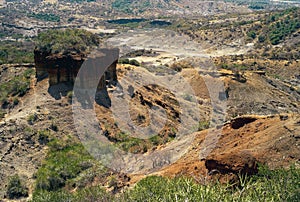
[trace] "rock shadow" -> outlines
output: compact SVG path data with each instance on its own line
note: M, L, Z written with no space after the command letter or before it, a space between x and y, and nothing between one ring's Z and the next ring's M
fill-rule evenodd
M106 88L104 89L103 89L97 92L95 96L95 101L98 105L108 108L112 107L111 106L111 100L108 94L108 92Z
M70 82L64 82L62 83L61 83L49 86L48 91L48 92L51 96L57 100L60 100L63 96L67 96L68 92L72 91L73 89L73 84Z

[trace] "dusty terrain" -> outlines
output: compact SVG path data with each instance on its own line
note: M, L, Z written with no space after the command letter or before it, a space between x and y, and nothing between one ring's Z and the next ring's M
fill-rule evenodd
M259 116L243 116L236 118L225 124L221 129L221 134L214 149L206 158L200 160L199 156L204 148L202 146L206 138L215 138L216 131L212 130L206 130L196 134L196 137L193 145L188 153L175 163L162 170L159 174L170 176L174 176L183 174L192 176L199 180L204 180L214 174L225 175L225 177L242 172L252 174L257 172L257 163L267 164L271 168L282 167L288 167L293 163L299 164L299 125L299 114L291 114L289 115Z
M250 72L245 73L247 80L244 84L236 81L232 73L225 74L221 72L219 79L225 82L225 86L229 87L228 100L228 120L237 115L234 110L242 114L264 114L269 116L248 115L251 119L238 117L227 123L220 129L211 129L191 134L195 139L188 152L177 161L159 171L154 169L155 173L170 176L184 174L196 177L205 177L211 171L228 175L235 174L249 165L250 172L255 172L255 166L258 162L267 164L272 168L289 165L293 162L299 161L299 140L298 136L299 126L298 106L299 98L297 94L289 96L284 87L280 89L268 84L269 79L276 82L274 79ZM8 176L14 173L18 173L28 182L28 186L32 189L33 176L46 153L46 147L38 141L37 132L33 128L45 129L53 133L51 126L54 121L60 130L54 133L58 138L69 134L76 134L72 119L72 112L68 97L64 96L70 89L66 86L59 86L62 97L58 101L49 94L47 79L37 83L33 80L32 90L21 99L20 104L7 115L1 122L2 141L1 146L1 169L6 171L1 175L1 179L5 182ZM177 114L181 109L174 103L167 101L165 97L169 97L170 101L174 99L173 95L162 89L149 86L134 90L135 96L131 104L131 116L135 124L142 126L149 124L148 105L143 105L138 95L143 95L143 102L164 106L169 118L169 126L166 126L161 134L170 135L170 128L178 126ZM208 75L199 76L195 69L184 69L181 73L187 80L194 90L198 102L202 120L209 116L211 108L209 94L205 85L204 77L212 77ZM113 138L121 130L115 124L109 108L97 102L95 108L101 124ZM210 142L212 137L213 146L211 152L203 158L199 157L204 145ZM130 66L117 66L120 81ZM33 126L29 125L27 119L32 113L38 117ZM131 152L142 152L138 146L131 148ZM131 176L132 184L142 175ZM115 89L111 88L108 95L112 96ZM137 118L142 115L146 118L142 121ZM157 150L163 149L159 146L153 148ZM276 103L284 106L275 107ZM237 95L241 95L241 99L237 99ZM2 190L6 183L2 183ZM110 125L115 127L105 128ZM130 67L138 69L142 67ZM262 110L261 106L266 106Z
M179 21L178 27L172 30L162 29L139 29L123 32L109 39L107 43L120 48L122 57L138 60L142 66L119 64L117 70L119 83L115 85L108 84L105 90L98 94L91 111L96 112L97 126L102 129L102 134L110 144L134 156L125 160L136 171L127 175L128 166L118 170L96 175L87 185L102 184L111 191L118 191L123 187L136 182L149 174L157 174L171 177L182 175L193 177L201 183L205 183L212 178L219 178L223 181L235 180L238 173L256 174L258 163L267 164L270 168L287 167L292 164L299 166L300 156L300 136L300 92L299 83L300 73L297 52L292 46L299 47L299 29L279 45L257 44L257 39L250 40L246 32L257 24L260 18L268 14L257 13L238 16L233 14L226 17L213 17L206 21L193 19L185 24ZM31 194L35 185L35 174L40 167L49 149L40 138L40 131L46 132L63 141L68 137L80 140L75 127L70 92L73 86L62 84L49 88L48 79L38 82L32 76L30 89L0 122L0 171L0 199L4 197L9 176L17 174L24 180ZM5 82L28 68L20 66L1 67L0 82ZM109 175L118 178L115 187L107 187ZM152 54L133 55L131 51L146 50ZM148 162L143 164L134 159L135 155ZM79 187L75 184L65 189L74 191ZM161 159L160 153L171 154L165 159ZM95 28L100 24L92 23L88 28ZM65 10L72 10L73 6L59 8ZM241 26L234 26L235 21L242 22ZM35 28L30 28L29 32L34 35ZM183 8L175 11L179 13L187 9ZM60 26L59 23L52 22L53 26ZM212 4L213 9L220 9ZM149 138L141 137L146 134Z

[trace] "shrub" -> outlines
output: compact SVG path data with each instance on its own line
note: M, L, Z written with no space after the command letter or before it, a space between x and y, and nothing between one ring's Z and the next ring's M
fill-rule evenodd
M38 117L36 113L32 114L27 117L27 120L28 124L33 125L34 123L38 118Z
M130 60L127 58L120 58L118 61L118 63L123 64L128 64L136 66L140 66L141 65L138 61L134 59Z
M251 31L247 33L247 36L250 38L255 39L256 37L256 33L253 31Z
M129 64L129 59L127 58L120 58L118 61L118 63L123 64Z
M11 177L9 183L8 182L7 192L6 192L9 199L16 199L22 197L27 197L28 195L28 189L22 185L21 181L18 175L13 175L15 176Z
M13 105L18 105L19 101L19 99L15 97L14 99L13 97Z
M195 179L183 177L178 177L171 179L159 176L148 176L140 181L131 189L126 190L125 192L115 195L105 192L103 188L99 186L80 189L76 192L71 193L64 191L49 192L41 190L33 194L33 201L47 201L51 202L60 201L80 202L89 201L129 201L146 201L150 202L161 201L299 201L300 195L300 170L295 168L294 166L287 170L283 169L271 170L264 166L259 166L259 174L252 176L245 176L239 175L237 181L233 184L208 183L204 185L197 183Z
M133 59L129 61L129 64L132 65L136 66L140 66L140 64L137 60Z
M72 103L72 101L74 93L73 91L69 91L67 94L67 98L69 103Z
M51 129L56 132L58 131L58 127L56 123L52 120L52 122L50 126L50 130Z
M36 175L36 191L46 190L47 191L54 191L58 190L66 185L70 180L75 178L81 173L93 165L93 164L84 163L93 159L80 143L69 142L71 140L63 141L64 142L54 139L48 143L49 151L45 160L45 161L38 171Z
M49 141L49 131L45 130L40 130L42 131L38 131L38 140L40 144L47 144Z
M209 128L210 124L210 122L208 121L200 121L198 127L198 131L204 130Z
M258 41L261 43L265 42L266 38L265 35L261 35L258 37Z

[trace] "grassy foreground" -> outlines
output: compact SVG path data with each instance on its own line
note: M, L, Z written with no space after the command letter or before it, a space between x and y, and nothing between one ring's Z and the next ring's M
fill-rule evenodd
M32 202L33 201L37 202L42 201L56 202L60 201L100 201L154 201L152 202L163 201L169 202L176 201L260 201L300 201L300 170L292 166L289 170L280 169L272 171L264 167L261 167L258 175L250 177L240 177L239 184L238 186L217 184L204 186L196 183L191 179L180 177L182 178L169 179L157 176L150 176L140 181L133 189L129 189L123 193L117 195L113 195L105 192L102 187L94 187L78 190L77 192L71 193L64 191L49 192L45 191L35 192Z

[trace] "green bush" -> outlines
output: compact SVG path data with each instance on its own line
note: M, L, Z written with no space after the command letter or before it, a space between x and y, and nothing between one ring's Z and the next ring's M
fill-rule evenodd
M6 41L0 41L0 65L2 64L15 63L30 63L34 62L34 55L32 50L34 49L33 43L28 45L21 42L15 41L10 41L4 40ZM20 35L19 38L21 38Z
M133 59L129 61L129 64L132 65L136 66L140 66L140 64L137 60Z
M127 58L120 58L118 61L118 63L123 64L129 64L129 59Z
M200 121L198 127L198 131L201 131L209 128L210 124L210 122L208 121Z
M27 120L28 124L33 125L36 120L37 122L38 117L36 113L32 113L34 114L30 114L27 118Z
M26 93L30 88L30 80L31 76L34 72L34 70L32 69L28 69L21 75L17 76L10 80L6 82L1 83L0 86L0 104L2 108L11 107L16 106L19 102L18 96L22 96L26 94Z
M32 13L27 16L30 17L31 17L45 21L56 22L60 22L60 16L50 13Z
M22 197L27 197L28 195L28 189L22 185L21 181L18 175L15 175L11 177L7 187L7 192L6 192L9 199L16 199Z
M253 31L251 31L247 33L247 36L250 38L255 39L256 37L256 33Z
M83 162L88 162L92 160L92 158L82 145L78 143L64 141L66 142L62 143L56 139L54 139L48 144L49 148L49 152L43 164L39 169L36 175L36 191L46 190L47 191L54 191L58 190L66 185L68 181L76 177L85 170L92 166L92 164L88 164Z
M68 101L71 105L72 102L73 96L74 95L73 91L69 91L66 96L68 100Z
M130 60L127 58L120 58L118 62L118 63L123 64L128 64L136 66L140 66L141 65L138 61L134 59Z
M157 176L151 176L142 180L131 190L125 193L125 201L203 201L299 201L300 193L300 170L292 166L289 170L279 169L272 171L263 166L260 166L258 175L250 177L248 176L239 176L238 186L234 186L233 184L226 184L222 185L218 183L205 185L197 184L193 179L180 177L180 178L169 179Z
M265 42L266 38L265 35L261 35L258 37L258 41L261 43Z
M44 145L48 143L50 140L49 134L51 132L46 130L41 130L39 131L38 132L38 139L39 143Z

